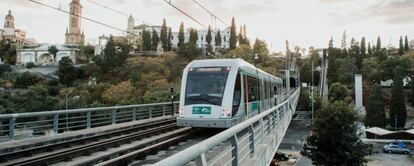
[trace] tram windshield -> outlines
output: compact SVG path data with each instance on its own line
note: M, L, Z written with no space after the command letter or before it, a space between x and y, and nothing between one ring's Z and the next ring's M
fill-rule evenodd
M201 68L190 68L188 73L186 85L185 105L198 104L202 104L221 105L224 92L230 67L205 67Z

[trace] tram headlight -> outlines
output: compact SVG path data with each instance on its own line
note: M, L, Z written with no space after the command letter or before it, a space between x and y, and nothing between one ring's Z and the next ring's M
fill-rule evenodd
M181 106L178 111L179 115L179 117L183 117L184 114L183 109Z
M232 115L232 109L228 108L223 108L222 110L221 117L226 118L233 116Z

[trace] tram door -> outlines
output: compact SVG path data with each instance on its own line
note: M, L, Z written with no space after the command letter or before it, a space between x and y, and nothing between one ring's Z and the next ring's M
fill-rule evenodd
M253 116L258 114L259 106L259 94L258 83L257 78L254 77L249 75L244 74L243 76L244 94L244 102L245 104L244 109L246 117L247 118L249 118Z

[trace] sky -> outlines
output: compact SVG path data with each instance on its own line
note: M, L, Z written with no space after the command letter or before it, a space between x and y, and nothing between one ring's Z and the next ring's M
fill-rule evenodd
M252 42L257 38L265 40L271 51L285 51L285 41L289 39L290 47L298 46L302 48L308 48L312 46L316 48L327 47L329 39L333 37L335 46L339 46L344 31L346 31L348 43L352 37L359 41L364 35L368 42L375 41L377 36L381 36L383 44L396 46L401 35L407 35L410 40L414 38L414 0L197 0L229 25L232 17L235 17L238 31L240 26L246 24L247 35ZM37 5L27 0L0 0L0 25L4 25L4 18L8 10L12 10L15 20L16 27L26 31L28 37L32 37L43 43L63 43L65 31L68 26L69 18L68 14ZM91 0L126 13L132 14L136 19L145 21L155 25L160 25L163 18L166 18L168 26L172 27L173 31L178 31L179 24L183 21L186 28L191 27L203 30L201 26L182 14L162 0ZM96 5L86 0L81 0L83 7L83 16L123 29L127 28L127 17ZM215 25L215 27L223 29L227 26L219 21L212 21L210 14L206 12L191 0L171 0L171 3L185 11L205 25ZM122 35L122 32L84 20L83 25L87 41L94 42L98 36L105 34ZM70 0L36 0L65 10L69 9ZM137 20L136 25L141 24Z

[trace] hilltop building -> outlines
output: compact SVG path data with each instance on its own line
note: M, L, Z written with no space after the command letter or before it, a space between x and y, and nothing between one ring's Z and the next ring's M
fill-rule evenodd
M127 30L128 34L127 35L128 43L133 44L135 49L140 48L142 44L142 40L143 30L152 32L154 30L156 31L160 38L162 26L154 25L150 26L150 25L143 24L136 26L134 24L134 19L131 15L128 19ZM230 27L223 30L221 30L217 29L212 31L212 41L211 43L214 50L215 43L215 39L216 35L220 30L221 38L221 48L229 48L230 28ZM198 35L197 46L198 48L202 48L207 45L206 37L207 35L208 30L204 29L199 29L198 31L197 29ZM178 38L179 32L172 32L171 40L172 46L174 49L178 48ZM185 42L189 41L190 32L191 28L190 28L186 30L184 34L185 38ZM246 33L244 27L244 34ZM167 27L168 29L171 27Z
M17 49L17 64L24 65L25 65L30 62L34 63L36 65L41 66L45 66L58 65L59 61L64 57L69 57L72 61L75 64L79 63L78 62L77 56L78 57L80 53L80 51L77 45L55 45L55 47L59 50L56 54L56 56L51 54L48 49L53 45L51 44L38 44L40 45L22 46L21 48Z
M0 39L3 39L13 44L22 45L33 45L37 44L37 41L34 39L30 38L26 38L26 31L19 29L16 28L15 23L14 17L12 14L11 10L9 10L7 16L6 14L4 25L4 29L1 29L0 32Z
M69 15L69 29L66 29L65 38L65 44L72 44L83 45L84 43L85 36L83 31L82 30L82 22L81 18L82 14L82 6L80 2L80 0L71 0L73 1L69 4L70 6L70 12L73 13Z

